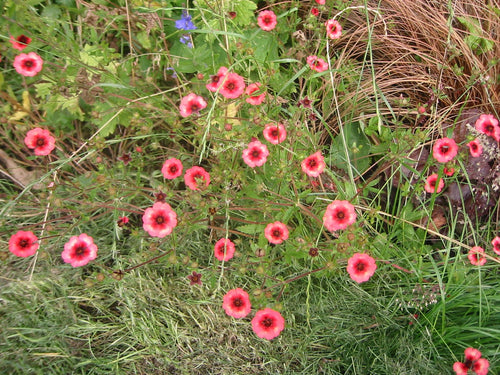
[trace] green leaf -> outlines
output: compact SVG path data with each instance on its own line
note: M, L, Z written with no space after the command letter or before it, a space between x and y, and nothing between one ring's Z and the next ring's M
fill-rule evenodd
M236 12L236 16L233 20L234 23L240 26L247 26L255 20L255 16L254 12L257 7L256 4L248 0L235 0L231 2L233 6L233 10Z
M263 231L264 227L263 225L255 224L248 224L250 225L245 225L237 227L236 230L246 234L253 235L257 233L259 233Z

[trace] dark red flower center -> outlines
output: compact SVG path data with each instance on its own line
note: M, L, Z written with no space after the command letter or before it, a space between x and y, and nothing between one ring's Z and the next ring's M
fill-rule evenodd
M84 255L87 248L85 245L82 244L75 247L75 251L74 252L75 256L80 257L82 257Z
M276 138L280 137L279 136L279 133L278 129L275 129L271 131L271 135Z
M195 112L199 111L200 108L197 103L192 103L191 106L191 111Z
M365 270L366 266L367 265L363 262L358 262L356 265L356 270L359 272L363 272Z
M470 146L472 151L475 152L478 150L478 147L476 143L471 143Z
M257 159L258 158L260 157L261 153L259 149L253 149L251 153L251 155L252 157Z
M212 75L211 78L211 82L214 83L218 83L220 79L219 75Z
M309 255L312 257L314 257L318 255L319 253L319 249L317 248L310 248L309 251Z
M242 307L244 304L241 298L238 297L233 300L233 305L236 307Z
M18 244L19 246L24 248L29 246L30 245L30 241L27 239L24 238L20 240Z
M267 24L271 24L273 21L272 17L270 16L264 16L263 19L263 23L267 25Z
M31 59L27 59L23 61L23 67L27 69L29 69L33 68L35 64L33 60Z
M429 185L433 188L434 188L436 183L436 179L430 179L429 181Z
M172 165L169 169L170 173L174 174L175 173L176 173L178 169L176 165Z
M272 236L276 238L281 238L282 235L282 231L279 229L277 228L272 231Z
M309 159L308 164L309 167L311 168L315 168L317 165L317 160L313 158L311 159Z
M484 126L484 130L487 135L492 135L494 132L494 126L490 123L489 123Z
M446 154L450 149L451 148L447 145L442 145L440 148L440 152L444 154Z
M236 87L235 83L231 81L227 83L226 83L225 87L230 91L233 91Z
M267 328L269 328L273 326L273 319L270 317L265 317L265 318L261 320L261 325Z
M36 144L36 145L40 147L44 146L46 142L45 139L46 138L40 137L38 139L37 137Z
M155 219L156 223L160 225L164 223L166 221L164 216L160 215L158 215Z
M341 220L345 218L345 213L342 211L338 211L336 214L337 219Z

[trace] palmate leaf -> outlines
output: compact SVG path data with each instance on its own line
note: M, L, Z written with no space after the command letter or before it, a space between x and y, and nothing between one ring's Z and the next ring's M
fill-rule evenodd
M255 21L255 14L254 12L257 7L256 4L248 0L236 0L231 2L232 3L234 12L236 12L236 16L233 20L234 23L240 26L246 26Z
M493 49L495 44L494 41L483 37L483 35L487 35L483 30L479 21L475 19L468 17L462 17L458 16L457 18L461 24L465 26L470 34L465 37L464 40L469 47L476 52L480 54L487 52Z

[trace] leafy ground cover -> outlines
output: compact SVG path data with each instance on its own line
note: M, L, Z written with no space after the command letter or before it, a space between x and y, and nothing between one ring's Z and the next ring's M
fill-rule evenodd
M500 366L499 224L500 170L500 63L500 5L495 1L268 1L29 0L24 2L0 1L1 44L0 255L0 366L6 374L108 374L437 374L498 373Z

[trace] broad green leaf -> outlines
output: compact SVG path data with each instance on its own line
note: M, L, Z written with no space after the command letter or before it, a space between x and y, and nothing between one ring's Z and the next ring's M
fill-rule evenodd
M256 4L248 0L235 0L231 2L233 6L233 10L236 12L236 16L233 20L237 25L242 26L246 26L255 21L255 10L258 6Z

